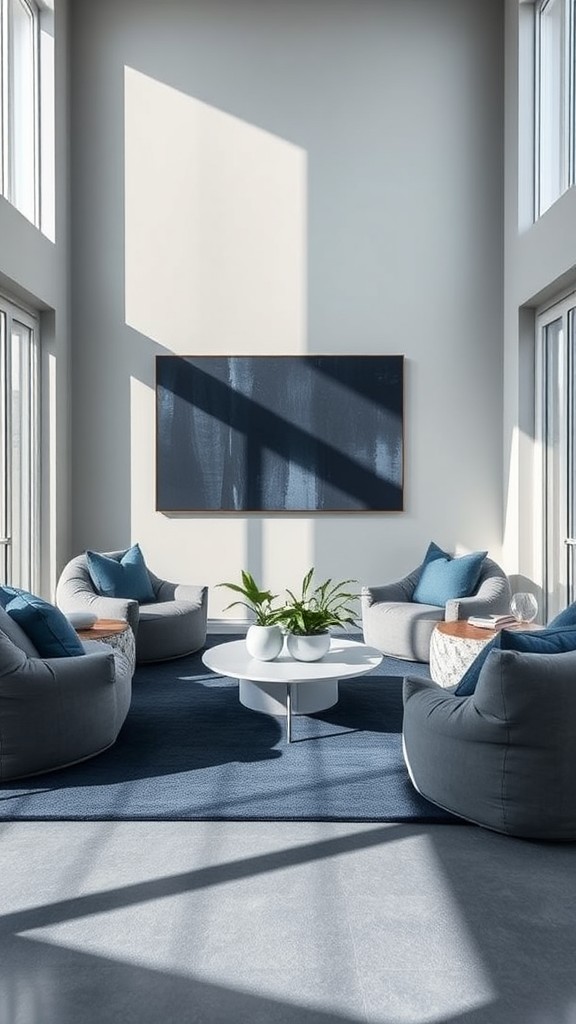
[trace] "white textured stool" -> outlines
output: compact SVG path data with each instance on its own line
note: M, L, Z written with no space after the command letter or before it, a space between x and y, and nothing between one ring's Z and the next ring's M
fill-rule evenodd
M432 632L430 647L430 672L432 679L442 687L447 688L457 685L469 667L486 644L497 635L499 631L472 626L465 620L438 623ZM520 622L504 628L522 631L543 629L543 626L532 623Z
M134 633L127 622L120 620L113 620L97 619L93 626L76 630L81 640L102 641L109 645L118 649L127 660L130 667L131 675L134 674L136 661Z

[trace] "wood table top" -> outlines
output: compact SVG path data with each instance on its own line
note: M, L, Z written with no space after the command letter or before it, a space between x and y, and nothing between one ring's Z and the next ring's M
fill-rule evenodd
M446 635L461 639L476 640L488 640L495 636L502 628L521 631L535 631L545 628L540 624L523 622L506 624L497 630L488 628L484 628L471 625L467 620L447 621L438 622L436 628L442 633Z
M93 625L87 628L83 628L76 631L79 637L83 640L95 640L117 635L124 633L129 628L127 622L123 620L103 619L98 619Z

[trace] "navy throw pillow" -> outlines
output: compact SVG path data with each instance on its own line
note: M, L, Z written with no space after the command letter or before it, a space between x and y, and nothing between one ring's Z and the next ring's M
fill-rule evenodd
M131 548L126 551L120 559L115 558L88 550L86 554L89 573L95 588L99 594L110 597L136 600L141 603L155 601L155 595L148 574L143 556L138 544L134 544Z
M42 658L54 658L85 655L84 648L74 629L60 610L39 597L21 589L5 586L0 588L0 602L8 614L21 628L28 637Z
M576 651L576 626L570 627L548 627L542 630L535 631L511 630L505 629L501 630L500 646L501 650L511 650L526 653L548 654L563 653Z
M433 545L434 550L430 559L432 545L430 545L412 599L416 603L443 606L450 600L470 596L477 586L487 551L478 552L455 558Z
M546 628L553 628L573 626L576 627L576 602L574 602L552 619Z
M491 650L500 648L501 630L497 635L485 644L464 674L454 692L456 696L469 696L475 692L476 687L481 670Z
M524 653L551 654L576 651L576 626L547 628L535 631L513 630L503 629L490 641L481 650L462 678L455 692L456 696L467 696L474 693L482 667L491 650L495 649L516 651Z

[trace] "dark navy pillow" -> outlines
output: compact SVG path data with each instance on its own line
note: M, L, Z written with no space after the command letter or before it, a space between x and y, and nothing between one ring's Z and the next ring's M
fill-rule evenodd
M74 629L60 610L37 596L18 588L3 586L0 590L0 602L8 614L21 628L35 647L41 658L52 658L85 655L85 650Z
M572 626L576 628L576 602L574 602L552 619L547 628L555 628Z
M468 696L474 693L481 670L491 650L500 647L501 632L485 644L464 674L454 692L458 696Z
M536 631L512 630L502 629L497 636L487 643L462 678L455 692L456 696L468 696L474 692L483 665L491 650L495 649L516 651L524 653L552 654L576 651L576 626L570 627L548 628Z
M142 603L155 601L155 597L143 556L138 544L134 544L131 548L126 551L120 559L88 550L86 556L89 573L95 588L100 595L117 598L133 599Z
M540 653L545 654L566 653L576 650L576 626L570 627L548 627L542 630L534 631L513 630L503 629L500 635L500 649L518 651L524 653Z

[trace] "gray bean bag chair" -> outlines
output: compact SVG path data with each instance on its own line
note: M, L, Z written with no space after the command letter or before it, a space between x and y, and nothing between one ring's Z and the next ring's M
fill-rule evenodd
M461 698L428 680L408 676L404 681L403 745L405 761L414 786L427 800L472 822L511 836L536 839L576 840L576 652L549 655L492 650L484 663L474 694Z
M9 780L61 768L98 754L114 743L128 712L131 698L131 672L129 664L122 654L101 643L90 642L85 645L87 653L82 656L42 659L20 626L0 606L0 780Z
M364 640L367 645L375 647L387 655L400 659L421 662L429 662L430 638L436 623L440 621L454 621L474 616L507 613L510 607L511 592L508 578L500 566L490 558L485 558L479 579L472 595L447 602L444 606L415 603L412 598L422 570L422 564L399 581L380 586L362 588L362 616Z
M136 658L138 663L160 661L180 657L194 652L204 645L206 637L208 588L203 586L176 584L163 580L147 569L155 598L151 603L139 604L137 600L102 596L95 589L87 565L86 555L82 554L71 560L61 573L56 592L56 604L65 613L87 610L97 614L98 618L127 620L132 628L136 642ZM108 557L121 559L125 551L105 552Z

